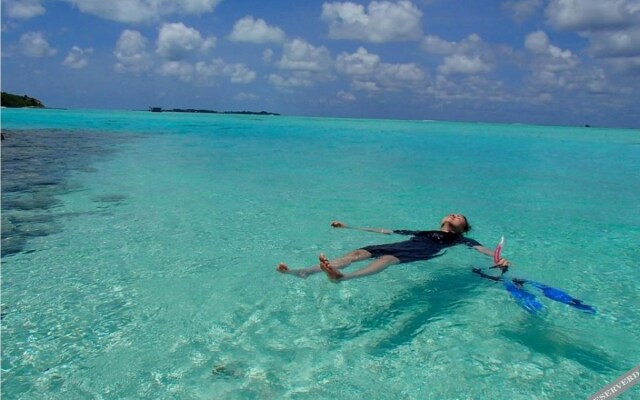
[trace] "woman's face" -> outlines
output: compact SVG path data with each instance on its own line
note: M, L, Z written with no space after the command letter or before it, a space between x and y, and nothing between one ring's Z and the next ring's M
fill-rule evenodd
M441 224L441 228L445 224L449 224L453 229L457 233L465 232L464 231L467 225L467 221L463 214L449 214L442 219Z

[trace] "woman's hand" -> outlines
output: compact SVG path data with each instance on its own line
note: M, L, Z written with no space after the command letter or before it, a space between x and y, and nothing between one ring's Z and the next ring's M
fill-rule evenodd
M500 268L501 270L505 271L509 268L510 264L510 263L507 259L503 258L500 258L500 259L495 265L496 268Z
M333 221L332 223L331 221L331 226L335 228L345 228L348 226L342 222L338 221Z

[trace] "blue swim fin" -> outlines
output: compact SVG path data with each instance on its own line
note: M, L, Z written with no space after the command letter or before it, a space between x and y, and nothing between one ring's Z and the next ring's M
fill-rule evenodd
M507 278L505 273L499 276L487 275L482 268L473 268L472 271L483 278L495 281L502 281L505 288L522 308L534 315L538 315L538 312L544 311L544 307L534 295L524 290L524 285L529 284L542 292L546 297L591 314L596 314L597 310L592 306L584 303L580 300L573 297L559 289L537 282L519 278Z
M536 296L528 292L520 285L515 284L511 279L505 278L503 282L505 288L522 308L531 314L537 316L540 312L544 311L544 307L542 303L540 303Z
M569 305L573 307L592 314L596 314L596 309L590 305L584 304L581 300L574 298L566 293L556 288L551 287L544 284L533 281L526 280L525 282L542 291L545 296L553 300Z

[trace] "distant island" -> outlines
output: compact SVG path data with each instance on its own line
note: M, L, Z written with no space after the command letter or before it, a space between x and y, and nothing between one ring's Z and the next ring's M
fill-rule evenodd
M264 116L268 115L273 116L278 116L281 114L264 111L257 112L249 111L220 111L201 109L164 109L160 107L149 107L149 112L171 112L194 113L198 113L221 114L229 114L252 115L260 115Z
M45 108L44 104L40 100L24 95L22 96L5 92L1 92L1 106L5 107L16 108L26 107L39 108Z

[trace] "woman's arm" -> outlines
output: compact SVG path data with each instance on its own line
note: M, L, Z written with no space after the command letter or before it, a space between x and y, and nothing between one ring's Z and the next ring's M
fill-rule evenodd
M493 257L494 253L494 251L486 248L484 246L478 245L477 246L473 246L473 250L474 249L479 252L490 257ZM508 260L504 258L500 258L500 259L495 265L502 267L508 267L510 264Z
M335 228L345 228L357 230L377 233L388 234L392 234L393 232L394 231L385 229L377 228L369 228L355 227L351 227L342 222L338 221L333 221L332 223L331 221L331 226Z

